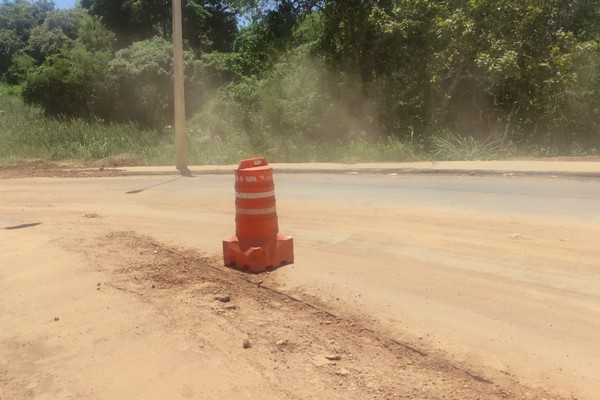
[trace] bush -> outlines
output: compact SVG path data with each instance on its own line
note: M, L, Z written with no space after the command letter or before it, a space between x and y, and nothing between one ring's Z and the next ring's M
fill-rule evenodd
M466 137L457 134L453 134L447 131L443 131L440 135L432 139L433 150L432 155L434 159L445 160L450 160L471 161L499 159L502 155L502 149L499 142L488 140L481 142L470 136Z
M76 47L50 57L39 67L32 70L27 77L23 90L23 97L26 103L41 105L48 115L87 118L107 112L106 102L109 101L106 97L107 68L111 53L103 52L91 52L82 47Z
M222 88L219 92L203 109L197 119L199 124L210 133L223 137L231 134L246 135L257 149L264 148L267 142L279 137L283 141L325 143L336 143L343 140L377 140L381 138L375 122L376 118L368 100L353 86L351 77L341 76L329 72L322 63L301 51L284 56L263 78L252 76L246 76L238 79ZM357 114L352 112L358 108Z
M160 37L154 38L134 43L130 46L117 52L114 58L108 65L108 70L111 77L111 89L115 95L116 109L113 118L124 121L135 121L143 126L158 129L162 129L171 120L173 103L172 50L171 43ZM189 110L196 106L194 93L199 89L198 82L194 80L196 73L197 65L191 53L186 52L186 90L187 98L186 105Z
M18 37L15 32L5 29L0 29L0 75L4 74L10 66L12 57L20 51L23 46L23 44Z
M18 55L13 57L11 65L5 75L5 79L7 83L12 84L19 84L25 81L28 73L35 65L35 60L31 57L27 55Z
M48 13L45 20L42 24L32 29L29 38L27 52L40 64L49 56L60 53L64 49L71 48L75 45L75 41L78 35L79 25L85 13L79 9L73 10L55 10Z
M43 61L39 67L33 68L32 62L34 58L27 56L20 56L14 59L10 77L15 81L24 81L23 99L28 103L41 106L48 115L84 118L100 117L109 118L112 114L115 105L109 90L108 64L112 57L111 47L115 37L97 19L88 15L83 10L61 10L49 13L43 24L33 30L30 40L30 50Z

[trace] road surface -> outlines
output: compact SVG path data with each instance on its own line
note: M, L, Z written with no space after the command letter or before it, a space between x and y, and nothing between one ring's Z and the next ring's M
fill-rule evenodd
M540 387L565 396L572 394L582 399L594 399L600 391L600 283L600 185L599 181L508 176L452 176L344 174L287 174L275 176L280 231L295 237L296 263L270 273L283 291L310 294L332 307L354 309L376 317L385 328L428 352L437 352L491 376L512 375L531 387ZM0 227L35 224L19 230L0 230L3 247L18 234L21 240L37 230L54 240L67 233L89 237L100 232L128 230L147 235L169 244L197 249L208 254L220 255L222 240L234 232L233 177L229 175L201 175L190 179L175 176L66 179L41 178L0 180Z

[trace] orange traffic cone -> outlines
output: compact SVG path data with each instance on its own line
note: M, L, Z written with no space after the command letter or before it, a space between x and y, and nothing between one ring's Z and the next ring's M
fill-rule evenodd
M245 269L255 273L262 272L268 269L294 262L293 247L293 238L279 233L272 169L265 158L255 158L241 161L235 172L236 212L236 233L228 240L223 240L224 265Z

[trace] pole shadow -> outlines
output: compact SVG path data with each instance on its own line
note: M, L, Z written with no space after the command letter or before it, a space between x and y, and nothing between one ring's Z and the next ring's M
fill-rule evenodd
M148 189L163 185L165 185L180 179L183 177L178 177L164 182L162 182L145 187L140 189L132 190L124 193L128 194L137 194L142 192Z
M34 223L31 223L23 224L1 228L1 229L6 230L15 230L27 228L36 226L42 224L38 222Z

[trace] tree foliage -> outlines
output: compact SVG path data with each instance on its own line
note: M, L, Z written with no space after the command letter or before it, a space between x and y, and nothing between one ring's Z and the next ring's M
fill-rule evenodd
M19 71L23 75L21 66L32 61L42 62L39 66L32 65L26 75L26 79L20 78L24 82L23 97L28 104L37 104L43 107L47 114L58 116L85 118L101 117L110 119L113 112L113 108L108 87L111 77L108 73L108 65L112 57L112 45L114 41L114 34L105 28L97 18L90 16L82 10L61 10L49 13L44 23L33 29L53 34L38 34L34 31L30 37L29 54L13 60L12 70ZM36 61L35 56L39 57Z
M60 53L48 57L40 67L34 69L28 76L23 91L24 98L27 103L41 105L48 114L56 116L87 118L103 114L105 106L102 102L102 97L98 96L102 91L107 78L106 70L111 55L107 52L92 52L80 46L70 49L66 49Z
M171 18L172 12L170 0L82 0L82 6L89 10L91 14L101 17L103 22L116 34L119 48L126 47L134 42L151 38L156 35L168 38L171 32ZM237 31L235 12L226 2L218 0L183 0L183 29L185 37L192 49L202 51L216 50L221 51L230 51Z
M41 63L48 57L58 53L63 49L68 48L72 48L78 36L79 25L85 14L80 10L55 10L48 13L43 23L31 29L29 38L27 51L29 55Z
M32 3L25 0L16 0L12 2L8 1L0 3L0 75L6 72L11 64L12 57L19 54L27 45L31 30L42 23L47 13L53 9L52 1L40 0Z
M183 0L183 19L190 115L198 111L195 121L212 134L246 134L258 145L273 137L309 140L313 142L395 137L438 148L459 143L472 150L477 143L503 145L591 148L600 144L600 0L301 0ZM42 105L48 113L130 121L158 128L169 123L171 111L171 2L167 0L82 0L83 9L52 11L51 3L11 0L0 5L0 72L15 83L26 78L24 94L29 101Z
M154 36L154 38L134 43L130 46L117 52L113 60L109 62L108 72L111 77L111 90L114 94L115 104L115 110L111 117L121 120L131 120L136 121L145 126L161 129L172 120L173 98L172 88L173 74L171 44L162 38ZM193 79L197 65L191 52L185 54L187 72L188 96L187 107L191 109L195 105L193 93L197 85Z

